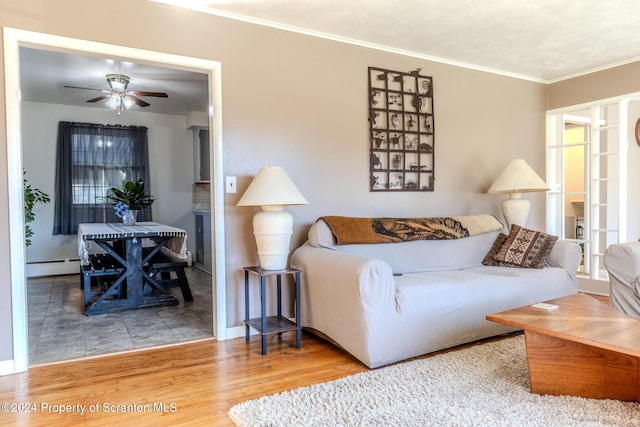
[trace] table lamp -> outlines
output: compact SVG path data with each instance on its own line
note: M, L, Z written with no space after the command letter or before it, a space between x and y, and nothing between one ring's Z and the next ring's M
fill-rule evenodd
M496 179L487 192L492 194L501 193L508 193L510 197L502 202L502 210L509 230L512 224L524 226L526 222L530 208L530 201L522 198L522 193L527 192L536 192L550 190L547 185L523 159L515 159L510 161L502 172Z
M271 166L261 168L237 204L237 206L260 206L262 210L254 215L253 226L261 268L267 270L278 270L285 269L287 264L291 237L293 230L293 216L283 208L288 205L303 205L308 203L282 167Z

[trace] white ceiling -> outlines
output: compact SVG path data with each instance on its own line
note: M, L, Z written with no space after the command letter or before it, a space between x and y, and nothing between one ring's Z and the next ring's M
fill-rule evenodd
M429 59L496 72L541 82L552 82L588 72L640 59L640 38L637 33L640 22L640 0L581 0L577 1L541 0L151 0L219 15L355 43L398 51Z
M191 111L208 112L208 79L206 74L186 71L164 67L133 63L98 57L50 51L23 47L20 51L20 74L21 100L29 102L39 102L100 108L105 108L106 100L90 103L85 102L102 94L96 91L68 88L64 85L109 90L106 75L112 73L127 74L131 79L127 90L138 91L166 92L168 98L150 97L139 97L152 105L142 108L134 105L131 110L157 113L184 115Z

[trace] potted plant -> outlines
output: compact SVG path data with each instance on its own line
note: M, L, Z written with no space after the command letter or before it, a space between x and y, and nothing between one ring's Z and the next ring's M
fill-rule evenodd
M28 224L35 220L35 214L33 211L35 204L39 202L46 203L50 203L50 198L47 194L36 188L32 188L27 179L24 177L23 182L24 208L25 236L25 245L29 247L32 243L30 238L35 234ZM26 176L26 170L22 172Z
M111 187L107 199L111 200L114 207L115 212L118 217L122 218L125 225L135 225L137 211L145 207L151 206L155 199L151 195L146 192L144 181L139 178L136 182L126 181L122 188Z

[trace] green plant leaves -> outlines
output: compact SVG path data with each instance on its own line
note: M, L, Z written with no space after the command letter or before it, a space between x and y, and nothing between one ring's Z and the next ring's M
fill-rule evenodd
M155 199L148 194L145 189L145 185L143 180L139 179L136 182L126 181L122 189L116 188L114 187L110 189L110 194L106 196L115 205L119 202L126 203L130 210L138 210L151 205Z
M48 203L51 201L49 196L45 193L38 189L32 188L27 179L24 177L23 182L24 210L25 234L25 245L29 247L32 243L30 239L34 234L34 233L28 223L33 222L35 218L35 214L33 210L37 202ZM22 174L26 174L25 170Z

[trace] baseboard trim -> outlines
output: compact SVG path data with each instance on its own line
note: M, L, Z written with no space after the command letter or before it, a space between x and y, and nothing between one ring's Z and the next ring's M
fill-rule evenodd
M62 260L43 262L39 262L27 263L26 268L26 274L27 278L32 278L48 276L79 274L79 259L66 259Z
M241 337L245 337L245 326L236 326L238 327L234 327L228 328L226 330L226 339L232 339ZM251 330L251 334L257 334L257 331Z
M0 361L0 376L15 374L15 365L13 360L7 360L3 361Z
M578 276L577 279L579 291L592 294L603 296L610 296L610 285L608 280L596 280L585 278Z

